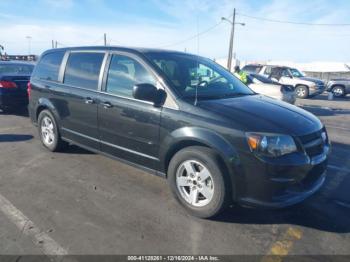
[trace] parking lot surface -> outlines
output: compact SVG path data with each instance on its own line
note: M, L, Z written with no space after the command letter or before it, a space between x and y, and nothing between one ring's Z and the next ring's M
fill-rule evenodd
M204 220L191 217L178 205L171 195L165 180L148 174L117 161L71 146L65 153L51 153L44 149L37 138L37 130L31 124L25 114L7 115L0 113L0 180L0 248L1 254L180 254L253 254L257 255L276 254L280 255L291 254L317 255L322 254L350 254L350 97L329 101L324 94L309 100L298 100L297 104L319 116L327 128L333 145L326 182L321 191L303 203L293 207L280 210L259 210L233 206L218 218L211 220Z

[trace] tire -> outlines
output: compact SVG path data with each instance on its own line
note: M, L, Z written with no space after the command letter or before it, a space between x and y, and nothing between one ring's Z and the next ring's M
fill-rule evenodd
M44 110L39 114L38 121L38 126L39 136L43 146L52 152L56 152L60 151L64 149L68 146L68 143L62 140L59 133L56 121L52 113L48 110Z
M335 97L344 97L345 95L345 91L344 87L340 86L335 86L332 88L332 92Z
M298 98L305 99L309 97L309 88L307 86L299 85L301 86L297 86L295 90L296 94Z
M226 174L225 170L220 162L220 157L216 152L209 148L198 146L194 146L183 149L174 155L169 164L168 171L168 182L172 192L180 204L192 215L201 218L210 218L216 216L230 204L231 200L231 187L230 181Z

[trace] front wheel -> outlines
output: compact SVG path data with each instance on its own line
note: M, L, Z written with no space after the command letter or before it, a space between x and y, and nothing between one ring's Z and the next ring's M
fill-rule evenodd
M212 150L208 148L196 146L183 149L174 156L170 162L168 170L168 181L172 191L177 200L193 215L202 218L210 218L220 213L230 202L230 184L227 178L227 175L222 166L219 155Z
M38 121L39 136L42 143L46 148L53 152L59 151L65 148L68 144L62 140L59 133L57 124L54 117L51 112L47 110L44 110L39 114Z
M309 94L309 90L307 86L297 86L296 89L296 94L298 98L304 99L308 98Z
M341 86L335 86L334 88L333 86L332 92L335 97L344 97L345 95L345 91L343 87Z

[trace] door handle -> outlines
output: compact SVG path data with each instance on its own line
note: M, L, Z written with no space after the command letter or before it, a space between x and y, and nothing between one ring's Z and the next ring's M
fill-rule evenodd
M94 104L94 102L95 102L92 98L88 97L86 98L85 99L85 104Z
M108 109L113 107L111 103L109 102L105 102L102 104L105 109Z

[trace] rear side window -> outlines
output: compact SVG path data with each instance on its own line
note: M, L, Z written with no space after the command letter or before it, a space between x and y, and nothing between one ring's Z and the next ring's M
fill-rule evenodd
M271 66L266 66L266 68L264 74L269 75L271 74L272 68Z
M33 73L33 78L57 82L58 80L59 71L64 54L64 51L60 51L58 52L49 53L43 56L36 67Z
M248 65L244 66L242 70L248 73L259 73L259 71L260 71L262 67L261 66L251 65Z
M89 89L93 90L97 90L100 71L103 60L105 53L80 52L75 52L70 54L67 62L64 79L64 83L68 85Z

